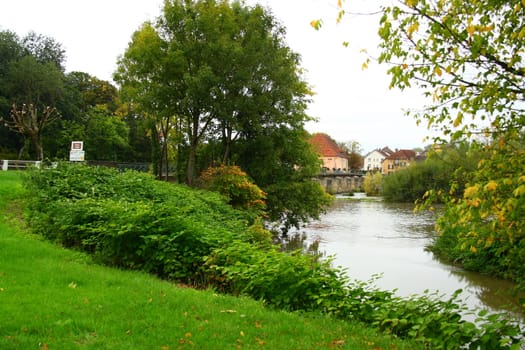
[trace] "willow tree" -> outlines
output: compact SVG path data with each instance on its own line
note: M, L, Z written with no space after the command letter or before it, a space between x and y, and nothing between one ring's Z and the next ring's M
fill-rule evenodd
M456 259L475 269L492 269L490 272L519 281L525 287L523 260L525 256L525 176L524 172L525 146L524 134L525 116L525 2L521 0L504 1L492 0L461 1L457 0L406 0L383 8L378 33L380 38L378 62L389 65L388 73L391 77L391 87L402 89L413 86L421 90L429 99L429 106L421 111L410 112L418 122L441 130L443 136L453 142L478 136L484 137L485 159L480 162L476 171L467 175L467 185L461 193L456 193L453 185L451 193L441 193L447 202L448 208L438 225L441 235L449 239L448 251L457 253ZM340 1L341 16L345 12ZM438 194L429 192L430 197Z

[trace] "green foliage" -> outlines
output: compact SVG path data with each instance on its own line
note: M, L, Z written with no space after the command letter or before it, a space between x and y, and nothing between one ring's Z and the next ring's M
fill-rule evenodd
M100 108L93 108L90 112L84 125L84 130L82 139L85 143L85 151L88 159L97 160L109 160L111 161L122 160L129 150L128 137L129 130L125 123L118 117Z
M522 54L525 47L525 19L523 2L516 0L508 2L485 0L467 3L458 0L438 2L426 0L411 1L384 8L379 30L381 52L378 61L390 64L391 87L405 88L414 84L423 89L426 95L432 98L432 106L415 116L419 122L426 120L428 126L438 128L454 140L484 131L491 133L523 127L524 64Z
M146 23L134 33L129 46L119 61L115 79L122 86L123 98L127 101L133 101L134 108L140 116L150 119L157 128L161 129L166 139L171 141L170 134L174 132L179 150L184 150L185 154L177 159L186 161L186 183L191 184L197 175L197 153L202 144L221 142L220 148L214 151L219 163L229 163L236 157L230 152L235 143L252 139L262 134L268 134L279 128L301 129L309 118L305 113L306 105L310 92L298 69L299 57L286 46L284 39L285 29L260 5L248 6L243 2L233 2L209 0L190 1L176 0L165 2L162 14L155 23ZM244 164L239 164L243 169L248 170Z
M255 181L257 185L267 193L267 208L268 220L278 224L282 233L286 234L291 227L297 227L302 223L314 218L318 218L332 202L332 198L313 178L320 170L320 159L308 141L310 135L303 129L278 128L268 130L264 133L249 140L240 141L237 147L231 152L236 156L236 160Z
M324 190L319 183L309 180L291 182L281 181L266 187L267 195L269 206L269 219L278 224L283 235L286 235L292 227L299 228L301 224L313 218L318 218L333 201L333 197Z
M19 212L14 210L23 191L19 172L0 172L0 290L3 300L0 315L0 349L70 349L74 348L91 349L111 348L116 350L177 348L226 349L241 346L245 349L296 349L313 349L337 347L343 349L369 348L371 343L380 348L419 349L414 341L400 340L358 323L352 323L312 314L300 314L267 309L262 303L245 298L220 295L212 290L200 291L164 281L147 274L103 267L93 263L92 258L85 254L61 248L30 235L25 228L15 224Z
M57 69L63 72L65 70L64 66L65 58L65 51L60 43L56 42L53 38L31 31L22 39L21 43L28 55L33 57L41 64L52 64Z
M118 89L108 82L99 79L86 73L74 71L66 75L67 84L80 94L80 103L79 107L82 113L84 113L95 107L102 108L109 112L115 112L118 105Z
M260 300L274 307L290 310L296 310L315 311L319 309L318 297L334 289L342 289L344 281L337 270L330 268L330 261L318 262L316 257L312 255L304 255L300 251L289 254L283 253L275 247L268 250L262 250L256 246L241 242L237 242L231 246L215 249L206 261L208 278L214 281L218 281L222 291L235 294L245 294Z
M461 263L467 268L488 273L515 281L525 290L525 269L522 263L525 256L525 210L525 177L522 172L525 167L525 143L522 135L516 135L513 139L509 135L492 145L486 145L486 157L479 162L477 171L470 177L464 189L453 188L445 213L437 222L440 235L432 247L436 252Z
M198 270L203 257L210 252L212 248L236 238L250 240L257 236L257 226L248 226L248 216L228 207L221 198L211 193L193 191L183 186L159 183L148 175L131 172L118 173L111 169L62 164L56 169L30 172L27 179L33 198L30 207L30 222L34 231L67 246L92 252L101 261L114 266L145 270L162 276L190 283L199 283Z
M473 350L478 347L482 349L514 349L522 344L520 326L508 320L504 314L489 314L484 311L480 312L476 321L480 326L462 319L461 313L467 311L458 298L460 290L448 299L436 294L426 293L422 296L412 296L407 298L396 297L394 292L380 290L373 286L373 281L365 282L350 280L345 277L344 271L330 267L330 259L319 262L316 256L294 253L286 254L273 249L264 252L252 245L240 242L228 247L215 249L206 261L205 275L208 281L224 292L247 295L260 300L273 307L297 310L321 312L353 322L358 321L373 325L384 332L403 338L412 338L431 349L456 349L472 345Z
M430 106L415 115L418 123L425 121L429 128L438 129L452 141L479 135L487 138L486 156L471 173L455 174L457 182L465 187L452 185L450 194L430 191L428 199L440 197L445 199L447 210L438 224L441 234L434 247L438 251L472 269L487 272L516 281L524 288L523 201L523 129L525 125L525 96L523 52L525 48L525 7L523 1L441 1L411 0L384 8L379 30L381 53L378 61L390 64L391 87L406 88L413 84L422 89L431 102Z
M0 112L0 138L6 141L1 144L6 153L18 153L29 159L58 158L67 159L71 140L84 140L89 159L106 160L121 159L129 153L128 132L122 120L115 116L119 104L117 89L108 82L102 81L85 73L73 72L65 75L63 64L65 53L60 44L51 38L31 32L22 39L8 31L1 31L0 36ZM64 119L55 121L59 116ZM15 118L17 114L25 116Z
M44 111L48 109L54 109L59 101L63 98L63 68L64 52L60 45L51 38L36 34L31 32L21 40L16 34L9 31L0 31L0 84L0 135L2 139L2 146L16 151L26 145L32 144L33 148L29 151L28 146L25 151L33 153L32 159L43 159L41 133L50 124L51 120ZM15 117L18 112L26 112L25 118Z
M380 194L381 192L381 188L383 180L383 176L381 173L377 172L371 173L370 172L366 174L363 184L363 186L365 193L369 196L376 196Z
M424 197L425 193L430 190L437 191L449 192L453 174L456 168L456 164L448 164L439 159L432 158L422 162L416 163L407 168L403 169L384 177L381 189L381 194L386 201L395 202L413 202Z

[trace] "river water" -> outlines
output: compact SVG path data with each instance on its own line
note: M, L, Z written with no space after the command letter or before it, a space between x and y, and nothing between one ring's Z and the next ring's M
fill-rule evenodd
M301 230L306 233L308 241L320 240L320 250L328 255L335 255L334 265L344 267L351 278L366 281L376 274L383 274L374 284L378 287L385 290L397 289L397 294L403 296L415 294L423 294L426 289L444 296L449 296L458 289L462 289L461 298L470 309L481 308L496 312L510 311L518 309L519 301L508 294L512 286L509 282L466 271L439 261L433 254L425 250L436 233L434 229L435 215L429 212L413 213L413 204L387 203L378 198L364 198L362 194L357 194L357 198L351 197L337 199L333 207L317 221L313 221Z

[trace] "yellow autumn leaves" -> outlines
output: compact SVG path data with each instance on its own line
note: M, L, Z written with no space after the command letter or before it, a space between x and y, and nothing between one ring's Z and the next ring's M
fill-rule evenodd
M468 205L475 207L479 207L482 201L478 195L481 188L482 188L480 184L476 184L465 188L464 192L463 197ZM496 191L498 188L498 184L495 180L490 180L483 186L483 190L488 193Z
M476 184L465 188L463 197L466 199L472 199L476 197L481 187L479 184ZM498 188L498 184L495 180L491 180L486 183L484 187L483 187L485 191L494 191Z

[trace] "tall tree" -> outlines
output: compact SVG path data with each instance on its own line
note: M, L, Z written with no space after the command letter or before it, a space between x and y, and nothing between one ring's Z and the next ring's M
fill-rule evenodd
M162 132L165 148L172 139L171 132L175 131L180 151L178 161L186 160L186 182L191 184L196 174L196 165L201 164L203 170L215 162L235 163L245 170L268 195L268 219L282 222L284 231L312 217L318 216L331 199L311 177L319 170L319 160L307 142L308 137L303 124L310 119L305 112L311 93L300 68L300 57L287 46L284 39L285 29L261 6L246 6L243 1L209 0L169 0L164 3L164 12L155 24L146 23L134 33L130 45L119 61L115 79L121 84L123 97L137 110L155 122L157 136ZM197 161L198 154L206 154L209 158L208 165Z
M277 129L284 126L294 129L303 127L305 121L311 120L305 113L306 105L309 101L311 93L307 84L302 78L300 66L300 56L292 51L285 44L286 29L261 7L247 8L238 3L232 3L232 11L234 27L230 27L230 32L222 32L224 39L229 41L230 48L222 53L223 61L230 63L226 65L216 61L216 69L227 79L220 82L213 92L215 113L217 117L216 128L217 136L221 139L223 147L223 162L230 162L232 145L238 140L254 138L263 133L268 133L268 129Z
M130 113L141 117L149 127L153 154L152 159L155 166L156 175L161 175L162 167L167 169L168 153L168 143L160 141L169 139L173 124L178 125L179 110L181 104L180 100L183 93L178 86L178 77L176 72L180 72L180 63L176 59L172 60L167 51L168 43L162 39L159 33L152 23L146 22L132 35L132 39L124 55L119 58L117 70L114 75L114 79L120 83L122 99L128 102Z
M22 44L28 54L35 58L39 63L43 64L52 63L58 69L63 72L64 71L65 51L60 43L51 37L47 36L31 31L22 39Z
M306 117L304 112L308 93L307 84L300 80L297 55L284 45L284 30L261 6L247 7L241 2L215 1L211 0L191 1L165 1L163 14L155 26L147 23L135 34L125 54L119 61L119 67L115 77L121 84L126 96L136 102L148 113L156 116L166 139L171 126L179 125L188 149L186 181L190 184L195 176L195 166L198 147L209 137L220 135L224 144L223 160L228 160L232 142L244 134L246 138L257 130L272 125L302 126Z

